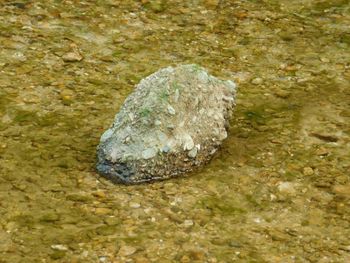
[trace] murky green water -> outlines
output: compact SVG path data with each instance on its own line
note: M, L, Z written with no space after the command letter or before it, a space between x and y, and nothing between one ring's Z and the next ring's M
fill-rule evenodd
M133 1L129 0L73 1L48 0L36 1L5 1L0 2L0 262L183 262L350 262L350 3L346 0L251 0ZM235 80L239 85L239 94L229 137L216 157L208 166L188 177L147 185L131 186L113 185L95 173L95 149L102 131L107 128L125 98L140 79L162 67L180 63L198 63L217 76Z

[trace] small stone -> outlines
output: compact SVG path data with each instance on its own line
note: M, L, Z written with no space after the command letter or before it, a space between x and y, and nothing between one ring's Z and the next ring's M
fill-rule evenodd
M188 255L183 255L180 260L181 263L190 263L192 261Z
M162 148L162 152L166 153L170 152L171 148L167 145Z
M294 184L290 182L281 182L278 186L278 190L282 193L292 195L296 194L296 191L294 187Z
M205 0L205 4L207 8L212 9L217 8L218 4L219 6L220 0Z
M332 189L335 194L346 197L350 197L350 184L346 184L348 185L337 185L332 188L334 189Z
M111 226L105 225L103 226L101 226L96 229L96 233L100 235L106 236L114 234L116 231L116 230L115 226Z
M325 156L329 154L329 152L326 148L322 147L321 147L315 151L315 154L319 156Z
M67 251L68 249L68 247L64 245L60 244L54 244L56 245L51 245L51 248L55 250L63 251Z
M191 220L184 220L184 221L183 225L187 227L195 225L193 224L195 223Z
M277 230L273 230L273 229L269 231L269 235L271 236L272 240L277 241L283 241L288 240L291 238L288 235L280 231Z
M175 115L176 113L175 109L170 105L168 105L167 108L168 113L171 115Z
M68 62L78 62L82 60L83 58L81 54L76 51L74 52L69 52L62 56L63 61Z
M325 63L329 63L330 61L328 58L324 57L320 57L320 61Z
M331 134L322 134L317 132L313 132L311 133L310 134L310 135L319 139L326 142L336 142L340 139L338 137Z
M99 256L99 261L102 262L107 262L108 261L108 257L106 256Z
M142 206L138 203L134 202L130 202L129 207L133 208L137 209L135 208L139 208Z
M87 202L87 201L91 200L92 197L87 195L84 193L73 193L71 194L70 194L66 196L67 200L83 202Z
M65 251L60 251L58 250L56 251L50 255L51 258L55 260L61 259L61 258L65 257L66 253Z
M95 191L97 192L93 192L92 195L99 198L105 198L106 197L106 193L103 191Z
M204 262L205 254L203 251L199 250L191 250L189 253L191 259L193 260L197 260L201 262Z
M183 137L184 143L184 150L189 150L193 149L194 145L195 146L194 142L192 138L189 134L187 134Z
M124 257L129 256L133 254L138 250L134 247L125 245L126 246L122 246L119 250L118 255L122 257Z
M290 96L290 92L280 89L275 91L274 92L274 93L277 97L285 99L289 97Z
M58 221L59 219L59 215L53 212L49 212L45 213L42 217L41 215L40 221L47 222L51 222Z
M191 158L195 158L197 154L198 150L197 147L194 147L193 149L188 152L188 156Z
M97 215L102 215L111 214L112 212L112 210L108 208L97 208L96 207L95 212Z
M120 224L121 222L119 218L115 217L108 217L104 219L104 221L107 225L111 226Z
M259 77L257 78L255 78L250 82L255 85L259 85L263 83L263 79Z
M303 174L307 176L313 175L314 174L314 170L310 167L304 167L303 170Z

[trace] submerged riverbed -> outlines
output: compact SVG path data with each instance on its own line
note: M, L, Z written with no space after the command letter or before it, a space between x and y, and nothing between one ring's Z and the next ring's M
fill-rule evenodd
M131 1L73 1L43 0L39 1L2 1L0 5L0 262L213 262L350 262L350 4L345 0L253 0ZM162 67L196 62L218 77L235 80L239 86L236 110L232 117L230 133L221 150L209 165L189 176L151 184L133 186L113 185L95 172L96 147L103 131L110 125L117 110L139 80Z

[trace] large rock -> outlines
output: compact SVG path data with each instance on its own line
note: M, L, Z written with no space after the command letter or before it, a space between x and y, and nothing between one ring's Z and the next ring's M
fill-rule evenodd
M227 136L226 125L234 104L235 85L231 80L224 81L211 76L202 68L196 65L183 65L174 68L168 67L160 70L142 80L136 87L134 91L128 96L110 128L103 134L97 151L98 159L97 169L101 174L114 182L129 184L161 180L179 175L188 172L210 160L221 143Z

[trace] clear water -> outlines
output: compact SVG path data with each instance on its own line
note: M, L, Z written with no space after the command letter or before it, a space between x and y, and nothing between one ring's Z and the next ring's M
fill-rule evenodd
M350 61L350 3L346 0L254 0L130 1L75 1L44 0L38 1L1 1L0 9L0 262L215 262L350 262ZM236 111L232 117L230 133L220 152L209 165L187 177L152 184L133 186L114 185L98 176L95 170L95 148L103 131L108 127L121 104L139 80L162 67L181 63L198 63L218 77L235 80L239 85ZM64 62L71 51L74 62Z

